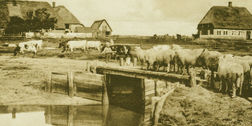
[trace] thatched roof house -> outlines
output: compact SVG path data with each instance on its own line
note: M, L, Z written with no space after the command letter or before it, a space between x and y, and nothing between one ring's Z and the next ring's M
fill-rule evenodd
M250 39L251 35L252 25L252 16L250 12L244 7L234 7L230 1L228 6L213 6L207 13L198 25L198 31L200 35L200 38L217 38L236 39Z
M50 13L50 17L56 17L57 19L56 28L55 26L56 30L62 30L69 29L70 32L73 32L75 29L75 27L84 27L76 17L67 9L63 6L55 6L55 2L53 2L53 6L51 6L48 2L30 1L26 1L8 0L4 0L0 2L0 28L6 28L8 22L10 18L10 17L15 16L25 19L27 18L27 12L32 11L34 11L38 9L46 8L48 13Z
M80 22L68 9L63 6L57 6L52 8L54 9L54 10L56 14L56 17L58 21L56 25L56 28L59 29L65 29L66 25L72 25L70 24L75 25L73 24L77 25L81 25L83 26Z
M50 13L50 17L55 17L55 13L53 9L49 3L47 2L23 1L19 1L11 0L13 1L6 0L5 1L1 1L0 6L0 12L1 10L0 16L1 20L0 21L0 27L6 27L7 23L8 20L9 22L9 18L13 16L17 16L22 18L25 19L28 11L34 11L38 9L45 8L46 8L49 13Z
M96 31L94 36L97 37L106 37L111 35L112 31L112 29L108 23L105 19L100 20L94 21L94 22L91 26L91 28L95 30Z

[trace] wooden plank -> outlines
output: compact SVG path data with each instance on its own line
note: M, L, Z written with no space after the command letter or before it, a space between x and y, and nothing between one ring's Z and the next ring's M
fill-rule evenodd
M68 95L71 97L73 97L76 91L74 89L73 77L73 75L74 77L73 72L69 72L67 78L68 76Z
M150 95L155 94L155 90L150 90L145 92L145 96L146 96Z
M81 78L76 79L75 77L74 82L75 84L76 82L77 87L79 87L86 84L89 85L91 85L102 86L103 82L104 81L98 80L84 79L79 79Z
M78 82L74 81L74 83L76 83L77 88L87 88L96 89L100 89L102 86L102 84L99 84L102 82L91 82L93 81L87 82Z
M94 80L101 80L99 81L103 80L104 76L105 75L97 74L90 73L84 72L75 72L74 75L75 73L75 78L82 78Z
M189 80L189 76L187 75L181 75L172 73L156 72L152 71L148 71L136 69L132 69L120 67L108 67L100 66L96 68L98 69L104 73L105 71L105 73L116 74L125 74L129 76L130 76L134 75L138 77L149 78L156 78L166 80L173 80L175 81L180 80L184 80L182 81L187 80L185 81Z
M154 90L154 81L152 80L143 79L145 80L145 92L152 90Z
M85 84L84 86L84 84L82 85L80 87L80 84L77 88L77 92L102 92L103 87L102 86L94 85L89 85Z
M92 100L99 101L103 100L102 99L102 93L95 93L97 94L91 93L77 92L77 96Z
M68 94L66 90L68 90L66 88L61 86L62 85L54 85L54 89L53 89L52 93L56 93L63 94L67 95Z
M69 73L65 72L52 72L52 74L57 75L67 75Z

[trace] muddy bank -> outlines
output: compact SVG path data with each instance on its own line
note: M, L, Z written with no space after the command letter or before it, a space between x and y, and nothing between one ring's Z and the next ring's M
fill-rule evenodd
M171 126L172 125L189 125L193 126L198 125L214 125L229 126L233 125L240 126L245 126L252 125L252 106L251 102L239 97L233 99L226 95L209 91L201 87L190 88L186 87L182 87L175 90L173 94L169 96L166 100L162 111L159 120L163 125Z

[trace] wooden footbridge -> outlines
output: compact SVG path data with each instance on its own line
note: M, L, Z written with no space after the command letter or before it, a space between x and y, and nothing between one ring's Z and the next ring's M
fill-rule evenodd
M77 96L93 100L100 101L104 105L109 104L118 105L125 108L130 109L144 113L144 121L150 120L153 115L155 108L156 103L153 103L153 98L157 97L161 98L168 92L173 91L175 87L180 86L192 86L196 85L196 76L194 72L189 75L181 75L172 73L158 72L142 70L134 68L114 67L108 67L98 66L92 74L89 70L81 72L74 72L62 73L52 72L50 75L49 82L46 87L46 91L56 93L60 93L67 94L72 97L73 96Z

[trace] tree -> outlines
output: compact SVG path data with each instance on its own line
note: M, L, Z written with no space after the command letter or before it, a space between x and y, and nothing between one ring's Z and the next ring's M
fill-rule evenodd
M10 20L8 24L7 23L7 28L5 29L5 33L8 34L18 34L24 32L26 30L25 26L25 22L22 18L15 16L11 17L10 16Z
M10 21L8 22L7 27L5 30L5 33L8 34L16 34L24 32L31 31L33 32L38 31L44 29L54 29L55 25L57 22L56 18L52 18L50 17L50 13L48 13L46 8L41 8L43 9L38 9L34 11L28 11L26 14L26 19L24 20L21 18L16 16L12 17L10 17Z
M27 16L26 22L26 26L28 31L37 31L43 29L54 29L55 25L57 22L56 18L50 18L50 14L48 13L46 8L41 8L43 9L38 9L33 12L34 11L31 11L27 12L26 16Z

